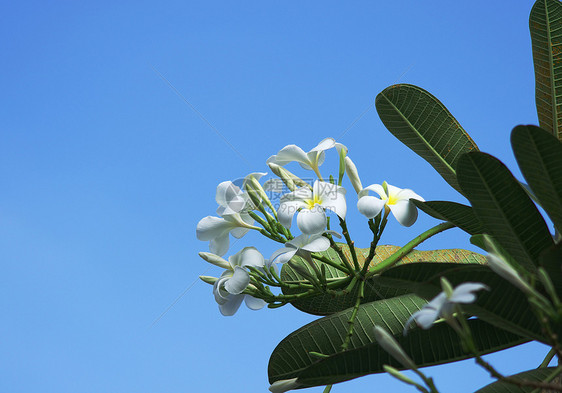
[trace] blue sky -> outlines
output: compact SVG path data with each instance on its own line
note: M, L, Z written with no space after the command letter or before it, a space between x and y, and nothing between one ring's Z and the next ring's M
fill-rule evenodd
M532 1L412 2L282 2L278 1L138 2L10 2L0 12L0 183L0 307L3 316L0 325L0 390L4 392L265 392L267 388L267 361L276 344L291 331L314 319L290 307L253 312L243 308L232 318L220 316L209 287L196 279L201 274L221 274L196 256L208 246L195 238L195 226L202 217L215 213L215 185L266 169L265 160L287 144L296 144L307 150L329 135L348 146L365 184L383 182L413 189L427 200L444 199L463 201L429 166L386 131L372 106L376 94L394 82L411 83L427 89L443 102L482 148L516 168L508 143L509 133L516 124L537 124L528 20ZM485 372L469 361L428 369L443 392L472 392L489 381ZM533 343L489 357L505 373L536 367L547 350ZM414 391L380 374L336 386L333 391ZM437 222L423 216L408 230L390 222L381 243L400 245ZM422 248L470 248L463 232L453 230L424 244ZM350 196L350 230L360 246L367 244L367 232ZM276 246L249 235L232 248L255 245L267 256Z

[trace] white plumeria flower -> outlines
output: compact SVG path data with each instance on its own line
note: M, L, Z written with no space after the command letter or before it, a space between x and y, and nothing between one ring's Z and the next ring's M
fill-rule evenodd
M362 190L359 194L359 200L357 204L358 210L369 219L373 218L380 214L384 207L388 207L394 216L400 224L406 227L413 225L417 218L418 214L416 206L409 200L414 199L421 201L425 200L410 189L403 189L390 185L386 184L387 193L383 185L373 184ZM378 194L379 198L368 195L368 191L372 191Z
M247 184L254 178L257 180L268 173L256 172L248 175L243 180L242 189L231 181L226 181L219 184L217 188L215 199L219 206L217 210L217 214L222 217L236 213L243 213L253 209L254 207L245 189Z
M312 252L320 252L325 251L330 247L330 243L329 239L321 234L310 235L302 234L286 243L284 248L282 248L274 252L270 259L270 261L283 264L289 261L293 256L298 255L304 258L308 258ZM334 231L325 231L329 233L341 239L341 235Z
M302 149L295 145L287 145L276 154L272 156L267 160L267 164L272 163L282 166L294 161L298 162L304 169L311 170L311 169L321 177L319 174L319 166L324 162L325 156L324 151L336 147L336 141L332 138L327 138L323 140L314 148L307 153ZM344 145L338 144L338 145L342 146Z
M215 199L219 206L217 209L217 214L222 217L222 216L234 214L239 212L245 210L250 202L248 195L231 181L225 181L218 185Z
M237 253L229 257L228 262L229 265L227 269L213 285L213 293L216 301L219 305L219 309L222 314L226 316L234 315L244 300L248 308L254 310L261 309L266 303L265 301L243 293L250 283L250 276L245 267L250 266L258 268L263 268L266 263L261 253L253 247L246 247Z
M300 188L293 192L286 194L281 198L278 213L279 222L285 227L289 229L294 215L298 210L297 221L298 228L304 233L310 235L322 233L326 227L327 221L325 210L330 210L337 214L340 218L345 219L347 208L345 198L346 191L343 187L316 180L312 190L305 188Z
M464 304L473 303L476 299L474 292L481 290L489 290L489 287L484 284L480 283L467 282L459 285L455 288L449 296L444 292L440 293L420 310L411 315L404 327L404 336L413 320L423 329L429 329L436 320L440 318L450 319L452 316L455 304L463 303Z
M229 234L231 234L236 238L241 238L251 229L259 230L260 228L253 225L254 221L247 213L234 213L220 217L208 216L200 220L197 226L196 231L197 239L203 241L210 241L209 248L212 253L220 256L225 255L229 248Z
M275 381L271 386L270 384L269 390L273 393L282 393L286 392L290 390L296 389L302 386L301 384L297 383L297 378L293 378L291 379L281 380Z

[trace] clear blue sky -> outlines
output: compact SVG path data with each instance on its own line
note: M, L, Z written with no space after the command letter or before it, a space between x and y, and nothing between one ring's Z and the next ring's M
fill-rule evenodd
M0 247L0 392L266 392L268 355L282 338L313 318L290 308L253 312L243 307L234 318L220 316L209 286L196 280L199 274L221 274L196 256L208 246L195 238L195 226L202 217L214 213L216 184L266 169L265 159L292 142L307 150L329 135L347 145L366 185L384 181L414 190L425 198L464 201L429 166L387 132L371 106L377 93L397 81L419 85L439 97L484 150L493 153L515 168L507 137L513 125L537 123L528 17L533 1L411 1L388 2L276 1L5 2L0 13ZM468 393L488 382L487 374L469 361L428 369L444 392ZM505 372L536 367L547 351L538 345L528 345L489 357ZM377 391L414 391L380 374L336 386L332 392ZM437 222L423 216L411 229L391 222L381 243L400 245ZM423 249L467 247L467 237L456 229L423 245ZM350 196L350 230L360 245L367 245L367 234ZM249 235L236 246L257 245L267 256L276 246ZM173 91L173 87L208 120L204 121ZM156 323L152 324L188 287L185 295Z

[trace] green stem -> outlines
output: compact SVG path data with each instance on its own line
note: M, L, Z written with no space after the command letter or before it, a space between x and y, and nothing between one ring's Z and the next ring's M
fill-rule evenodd
M338 270L343 272L347 274L351 274L352 272L345 266L343 266L335 262L323 255L314 253L313 252L312 257L317 260L327 264L337 269Z
M546 368L550 362L554 357L556 355L557 351L555 348L551 348L550 350L543 361L539 367L540 368Z
M344 219L339 218L340 224L341 229L342 227L342 233L350 249L350 251L352 258L355 270L355 271L359 271L360 269L353 240L351 239L346 223Z
M553 372L547 376L543 382L550 382L556 378L557 377L559 377L562 369L561 365L560 367L559 365ZM539 393L543 391L543 389L539 387L534 390L530 393Z
M333 385L327 385L324 390L323 393L330 393L331 390Z
M374 223L370 219L369 224L370 228L373 233L373 239L371 243L369 254L365 260L363 267L361 271L361 275L364 276L366 275L372 260L376 254L376 248L386 225L388 217L388 214L385 213L384 217L381 224L381 219L379 215Z
M354 328L354 324L358 311L359 307L364 296L364 291L365 281L361 280L359 284L359 288L357 298L352 313L348 322L349 326L348 328L346 337L342 346L342 351L346 351L350 343Z
M351 272L355 271L354 270L354 269L349 262L347 258L343 252L341 248L333 239L332 235L324 235L327 236L330 242L330 247L335 250L347 269Z
M523 387L534 387L539 391L543 389L555 391L562 392L562 385L558 384L550 383L562 370L562 366L557 367L549 377L544 381L533 381L515 378L513 377L506 377L500 373L492 366L487 362L483 360L480 356L476 356L475 359L477 364L484 368L489 372L491 376L499 380L516 386Z
M266 237L279 243L285 244L286 242L286 240L280 237L275 236L273 235L265 229L261 229L259 232Z
M280 302L285 303L285 304L295 300L302 299L310 297L315 296L322 292L315 288L311 288L306 291L297 294L285 295L277 295L265 297L262 299L269 303ZM329 289L347 286L352 279L350 277L346 277L346 278L328 281L326 286L328 290Z
M369 270L366 276L367 278L379 273L384 270L392 266L411 251L418 245L424 241L439 233L451 228L455 227L454 224L448 222L444 222L424 232L413 239L405 245L398 251L392 255Z

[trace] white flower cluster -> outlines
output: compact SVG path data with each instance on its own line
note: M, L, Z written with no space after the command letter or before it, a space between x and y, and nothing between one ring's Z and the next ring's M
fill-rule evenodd
M219 279L208 278L213 284L213 291L220 310L225 315L233 315L244 299L250 309L262 308L266 302L246 294L252 290L250 268L270 270L274 263L286 263L295 255L301 256L312 263L311 253L326 251L330 246L329 236L341 237L336 232L327 230L327 213L331 212L344 221L347 210L346 189L332 181L324 181L319 169L324 161L326 151L333 148L337 150L341 159L340 167L344 169L358 196L357 210L370 220L384 211L385 217L391 212L401 225L410 226L417 220L417 210L410 199L424 200L409 189L402 189L386 184L374 184L363 188L355 165L347 155L348 148L331 138L326 138L308 152L295 145L288 145L267 160L268 165L274 173L280 177L291 191L281 197L279 207L275 209L267 197L259 180L266 173L252 173L245 177L241 188L230 181L221 182L216 191L217 216L208 216L199 221L196 232L198 240L209 241L210 253L201 253L202 258L226 269ZM266 213L286 230L285 247L278 250L267 261L256 248L247 247L225 260L220 258L227 253L230 245L229 235L239 239L252 229L263 233L264 229L256 225L255 211L263 203L273 215ZM313 171L318 177L311 186L283 167L292 162L298 162L303 169ZM289 232L295 215L297 226L302 234L294 238ZM369 191L375 192L379 197L369 195Z

